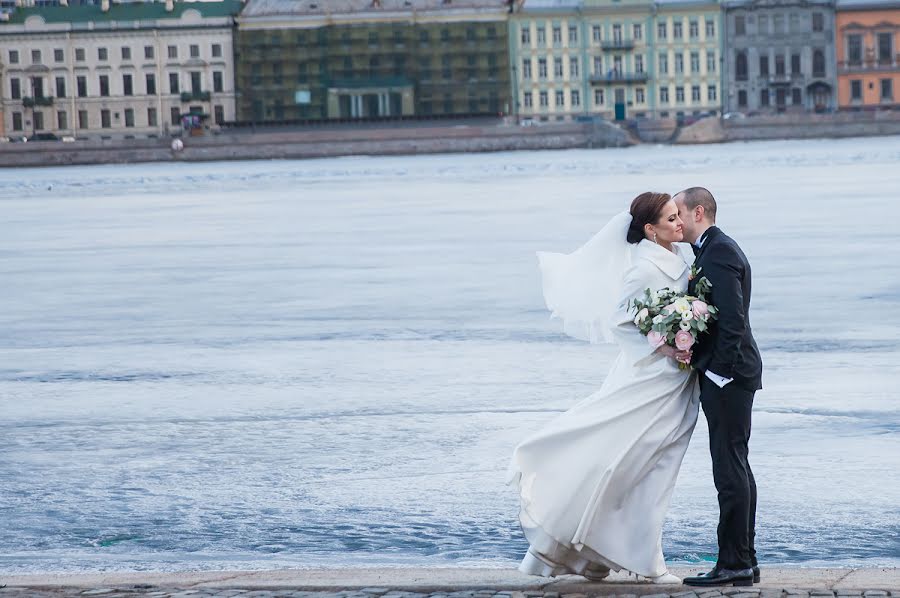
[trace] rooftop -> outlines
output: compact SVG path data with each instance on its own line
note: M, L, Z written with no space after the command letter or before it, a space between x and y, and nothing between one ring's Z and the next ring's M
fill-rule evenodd
M185 12L191 10L197 11L202 18L228 17L237 14L243 5L242 0L219 0L221 1L175 2L172 11L167 11L164 2L111 3L108 10L104 12L99 5L47 6L18 7L10 14L8 21L0 22L0 26L7 24L24 24L27 19L37 16L43 19L44 23L126 22L181 19Z
M430 12L475 10L482 11L486 10L503 11L507 10L509 5L507 0L250 0L240 16L247 17L286 15L323 16L341 14L367 13Z

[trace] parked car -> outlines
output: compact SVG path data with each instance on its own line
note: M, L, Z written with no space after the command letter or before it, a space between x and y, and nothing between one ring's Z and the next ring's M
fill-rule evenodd
M722 118L728 120L737 119L741 119L746 118L745 114L741 112L735 111L731 112L724 113Z
M521 119L519 125L525 127L536 126L540 125L538 121L530 117L526 117Z
M46 132L48 133L38 133L33 135L26 140L30 141L58 141L59 137L52 133Z

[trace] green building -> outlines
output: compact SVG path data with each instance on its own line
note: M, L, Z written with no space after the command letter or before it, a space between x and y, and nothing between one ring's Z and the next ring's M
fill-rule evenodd
M236 44L237 121L261 122L505 114L511 107L507 36L508 6L495 0L250 0L237 19Z

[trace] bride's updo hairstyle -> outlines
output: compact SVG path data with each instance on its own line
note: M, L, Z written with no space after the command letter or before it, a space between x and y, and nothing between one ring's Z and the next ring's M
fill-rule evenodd
M636 197L631 204L629 211L632 217L632 221L627 233L627 241L634 244L638 243L645 238L644 226L647 224L655 224L660 218L663 207L671 200L671 196L665 193L645 192Z

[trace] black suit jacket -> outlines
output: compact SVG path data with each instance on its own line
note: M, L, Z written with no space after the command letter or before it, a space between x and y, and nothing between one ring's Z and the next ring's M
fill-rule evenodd
M758 348L752 334L749 315L751 292L751 269L747 258L735 241L726 235L717 227L712 227L707 231L705 239L695 258L695 267L701 271L689 284L689 291L693 294L697 280L704 276L713 284L707 299L719 310L718 319L700 339L695 347L692 362L695 368L703 372L707 370L735 381L754 390L761 388L762 363Z

